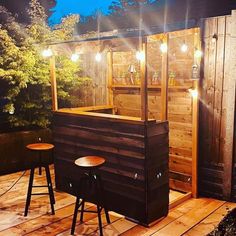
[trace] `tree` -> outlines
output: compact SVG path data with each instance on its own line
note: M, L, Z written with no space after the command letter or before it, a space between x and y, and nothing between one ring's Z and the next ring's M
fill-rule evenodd
M0 0L0 5L4 6L7 10L8 9L14 16L15 14L18 21L19 22L27 24L30 23L30 18L27 13L27 8L28 10L30 1L28 0L5 0L1 1ZM54 0L39 0L40 4L44 7L47 17L49 18L53 12L50 10L56 5L56 1Z
M30 0L29 16L31 21L29 25L23 26L18 23L12 15L3 8L0 8L0 15L4 20L4 25L0 25L0 87L4 88L1 94L1 101L5 102L3 110L7 115L8 120L12 126L34 126L47 127L50 123L52 113L51 110L51 92L49 69L49 63L41 56L42 44L45 45L53 40L67 40L72 37L75 25L80 18L74 15L64 18L61 24L57 25L54 31L46 24L47 15L38 0ZM64 56L59 56L56 61L57 65L58 91L59 105L73 106L73 94L80 89L82 85L86 84L90 79L79 77L80 67L78 63L74 63L68 58Z
M109 8L111 16L112 15L123 15L130 11L138 11L140 6L144 7L148 7L152 4L154 4L158 2L158 0L114 0Z

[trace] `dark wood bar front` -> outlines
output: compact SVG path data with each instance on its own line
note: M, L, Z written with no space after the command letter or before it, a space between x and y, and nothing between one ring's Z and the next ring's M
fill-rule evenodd
M56 188L74 195L81 175L80 170L75 166L74 161L79 157L90 155L100 156L106 158L106 164L100 169L100 173L103 180L108 209L124 215L144 225L148 225L154 221L162 217L167 215L169 202L168 150L169 149L168 128L168 122L158 122L155 120L149 120L145 122L137 118L114 115L112 113L112 107L94 107L85 109L64 109L54 112L53 133L55 148L55 164Z

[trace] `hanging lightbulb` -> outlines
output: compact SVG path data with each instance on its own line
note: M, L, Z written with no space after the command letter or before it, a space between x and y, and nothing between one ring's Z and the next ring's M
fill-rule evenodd
M71 55L71 61L76 62L77 62L80 56L78 55L80 54L75 53Z
M52 50L49 48L48 49L44 49L42 52L42 56L46 58L49 57L51 57L53 54Z
M136 55L137 60L142 61L146 60L145 59L145 55L143 51L138 51L137 50Z
M168 47L166 43L161 43L160 48L160 49L162 53L166 53L168 49Z
M181 51L185 53L186 51L187 53L188 47L188 46L185 42L183 45L182 43L181 50Z
M199 58L202 57L202 53L203 54L201 50L197 49L195 52L195 57Z
M197 89L189 89L189 91L191 95L193 98L197 98L198 97L198 93Z
M100 62L102 58L102 57L101 53L97 53L95 56L95 60L98 62Z

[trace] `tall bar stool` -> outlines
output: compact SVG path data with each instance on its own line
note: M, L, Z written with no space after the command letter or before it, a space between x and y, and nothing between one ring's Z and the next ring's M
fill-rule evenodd
M74 213L71 230L71 234L74 234L76 222L78 211L81 212L80 217L80 221L83 222L83 213L88 212L97 213L98 215L99 227L100 235L103 236L102 227L101 212L104 207L107 223L110 223L110 220L104 197L102 181L100 177L95 171L105 163L105 159L101 157L97 156L87 156L79 158L75 161L75 165L84 171L83 175L80 179L79 184L77 192L77 196L75 206ZM97 206L97 211L84 210L85 201L86 203L89 199L93 199ZM81 211L79 209L81 205Z
M27 216L29 207L30 206L31 196L34 195L49 195L50 203L51 207L51 211L54 216L55 213L54 208L55 200L53 190L50 173L49 168L49 164L46 160L42 160L42 153L44 152L51 151L53 155L53 151L54 145L47 143L34 143L26 146L27 149L34 152L37 152L39 156L39 160L38 161L33 163L31 167L30 174L27 196L25 208L24 216ZM41 185L33 186L33 183L35 168L39 168L39 173L41 176L41 168L44 167L46 173L47 185ZM48 189L48 193L32 193L32 188L35 187L33 188L38 188L47 187Z

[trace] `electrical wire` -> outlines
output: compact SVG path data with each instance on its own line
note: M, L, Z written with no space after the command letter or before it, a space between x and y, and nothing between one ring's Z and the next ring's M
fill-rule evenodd
M12 186L3 193L0 195L0 198L10 191L21 179L25 174L26 172L25 170L20 177L14 182Z

